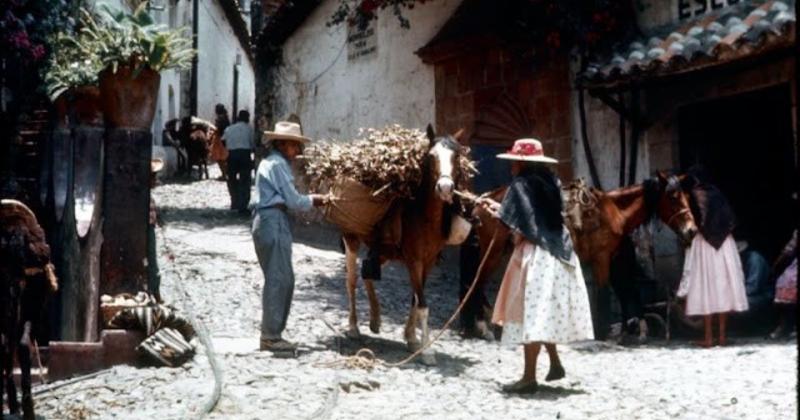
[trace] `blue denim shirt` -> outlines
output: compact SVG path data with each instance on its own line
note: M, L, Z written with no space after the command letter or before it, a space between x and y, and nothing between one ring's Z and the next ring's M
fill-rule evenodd
M258 167L256 178L256 184L254 202L255 209L258 210L279 204L285 204L289 209L305 211L312 209L312 201L310 197L299 193L294 184L294 178L288 161L278 151L273 150L268 157L262 160Z

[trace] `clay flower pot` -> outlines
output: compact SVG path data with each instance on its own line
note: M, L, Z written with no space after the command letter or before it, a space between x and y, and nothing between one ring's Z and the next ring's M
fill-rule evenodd
M70 108L70 118L74 124L96 126L102 126L104 120L103 109L101 99L100 89L95 86L80 86L68 91L71 95L69 104Z
M113 128L127 128L149 130L153 120L155 111L160 79L159 73L147 67L141 70L138 75L134 75L135 65L120 65L115 74L111 68L107 68L100 73L99 78L100 89L103 106L103 111L107 125Z

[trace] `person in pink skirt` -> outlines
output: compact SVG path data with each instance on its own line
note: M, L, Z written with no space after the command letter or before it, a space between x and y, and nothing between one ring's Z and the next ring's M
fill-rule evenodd
M537 391L536 366L541 346L545 345L550 361L550 369L545 380L550 381L564 378L565 371L557 352L556 344L593 339L593 329L587 291L579 263L563 220L561 190L557 176L545 165L558 162L544 155L540 141L533 139L520 139L515 142L511 152L499 154L497 158L511 160L513 179L501 204L487 198L481 200L481 205L502 221L503 228L512 230L515 247L503 279L494 308L492 322L503 326L502 343L506 345L523 345L524 371L521 379L503 387L503 392L529 394Z
M708 176L702 168L696 167L690 169L683 188L690 192L690 206L699 230L686 253L682 278L677 295L686 298L686 314L690 316L704 316L704 339L695 343L703 347L713 347L712 315L717 315L719 323L718 345L726 345L727 315L731 312L740 312L748 310L743 268L732 233L735 223L734 213L728 201L717 187L710 183Z
M797 245L797 230L795 230L791 239L775 262L774 267L774 271L781 274L777 277L774 302L776 304L780 313L780 321L778 326L770 335L771 338L776 339L792 335L795 318L795 310L797 302L797 280L798 268Z

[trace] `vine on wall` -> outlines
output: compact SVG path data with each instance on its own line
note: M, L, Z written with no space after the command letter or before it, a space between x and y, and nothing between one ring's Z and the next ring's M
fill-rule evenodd
M582 54L592 54L608 48L635 30L634 4L636 0L505 0L496 6L508 9L507 15L512 17L502 29L504 37L524 42L530 45L541 46L553 52L569 50L575 47ZM339 5L327 22L329 26L345 23L364 28L371 21L376 19L382 10L390 9L398 20L401 27L411 28L412 23L404 14L418 5L432 2L437 0L339 0Z

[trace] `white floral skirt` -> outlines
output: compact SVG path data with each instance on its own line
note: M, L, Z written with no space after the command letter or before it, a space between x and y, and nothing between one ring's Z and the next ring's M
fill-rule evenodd
M574 254L570 265L550 253L522 239L516 246L510 260L501 285L495 305L492 322L503 326L502 343L506 345L515 345L534 342L561 343L593 339L593 328L587 290L577 257Z

